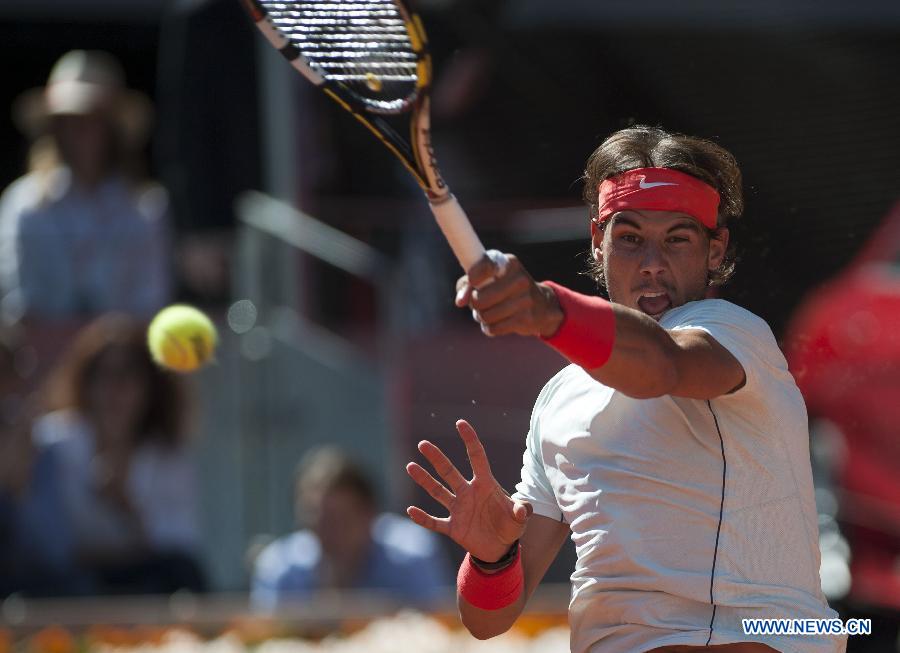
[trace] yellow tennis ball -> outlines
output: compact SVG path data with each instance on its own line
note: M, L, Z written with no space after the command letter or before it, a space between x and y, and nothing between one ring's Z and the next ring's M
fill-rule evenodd
M212 359L218 338L216 328L210 319L202 311L187 305L173 305L161 310L154 318L148 327L148 345L153 359L161 366L180 372L190 372L200 367Z

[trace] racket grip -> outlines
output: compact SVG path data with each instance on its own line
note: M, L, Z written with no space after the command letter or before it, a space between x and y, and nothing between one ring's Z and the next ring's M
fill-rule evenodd
M438 203L428 202L440 228L464 271L468 271L474 264L484 256L485 249L462 208L454 196L450 194Z

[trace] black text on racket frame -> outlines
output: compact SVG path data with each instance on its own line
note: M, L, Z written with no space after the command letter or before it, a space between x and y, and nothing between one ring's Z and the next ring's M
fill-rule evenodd
M268 41L305 77L363 123L405 166L423 189L436 220L463 269L467 270L485 254L484 248L463 210L445 183L438 169L430 137L430 102L431 62L424 30L418 16L399 0L240 0ZM410 113L410 140L405 140L382 116Z

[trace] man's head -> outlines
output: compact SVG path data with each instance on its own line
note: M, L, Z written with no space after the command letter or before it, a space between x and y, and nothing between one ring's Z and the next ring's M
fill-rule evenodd
M591 274L600 285L608 290L611 300L642 311L657 319L665 310L703 297L708 286L724 283L733 273L734 261L728 227L743 211L740 171L732 154L712 142L644 126L636 126L615 133L605 140L589 158L585 172L584 197L589 206L592 223Z
M298 521L308 523L319 539L324 556L336 564L348 568L340 571L351 575L370 546L372 522L376 515L376 499L374 487L362 469L353 462L338 449L333 447L323 447L312 450L305 456L298 467L295 504Z
M45 87L30 89L14 101L13 118L18 127L36 143L32 155L32 166L64 164L70 168L78 181L93 186L111 171L120 166L143 147L149 134L152 121L152 105L144 94L126 86L124 72L119 62L109 53L98 51L73 50L62 56L52 68Z

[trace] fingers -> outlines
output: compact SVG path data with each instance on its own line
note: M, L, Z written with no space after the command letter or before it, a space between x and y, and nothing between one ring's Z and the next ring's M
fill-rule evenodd
M434 532L445 535L449 535L449 518L440 519L436 518L426 513L416 506L409 506L407 509L407 515L417 524Z
M468 304L473 310L473 317L482 327L482 331L490 336L514 333L522 335L534 335L539 332L540 327L536 316L541 315L543 295L539 287L514 256L510 256L506 275L485 286L475 289L468 288L459 297L460 303L465 297L469 299Z
M516 321L526 325L533 320L531 318L533 314L532 308L533 304L528 294L523 294L486 309L477 311L477 321L481 324L488 327L493 327L501 322L510 318L516 318Z
M511 297L527 294L534 282L529 274L521 265L515 257L511 256L507 267L508 271L503 277L497 279L491 283L483 286L476 286L471 293L471 306L476 309L481 310L487 309Z
M504 254L496 250L490 250L470 268L467 271L466 275L470 284L476 288L479 288L489 284L505 274L509 263L512 257Z
M487 457L484 449L473 427L466 420L457 420L456 426L460 436L464 443L466 450L475 478L492 478L492 475Z
M450 489L454 494L458 493L459 488L463 487L467 482L457 469L440 449L430 442L423 440L418 444L418 450L422 453L442 479L446 482Z
M455 299L456 306L461 308L469 304L474 287L470 285L467 276L463 276L458 279L456 284L457 292Z
M468 270L467 274L459 278L456 283L456 292L455 303L458 308L469 304L472 293L475 289L484 287L505 276L512 262L516 260L514 256L505 254L496 250L488 250L482 258Z
M429 474L426 470L416 463L410 463L406 466L406 470L410 477L434 499L449 510L452 502L455 497L441 484Z
M491 337L514 334L530 336L535 335L539 335L539 328L533 319L529 310L528 314L517 313L505 319L491 323L487 323L479 321L481 325L481 329L484 334Z
M455 303L457 307L471 306L480 310L491 306L511 294L523 294L533 282L530 276L515 256L490 249L466 274L457 280ZM489 288L490 292L479 301L472 301Z
M517 500L513 500L513 517L520 523L525 523L530 518L533 513L533 508L530 503Z
M496 250L492 249L486 252L486 256L490 259L494 266L494 271L493 278L498 279L504 276L507 272L512 256Z
M530 336L543 335L543 331L547 313L545 307L536 303L534 297L530 292L507 300L488 309L480 311L472 310L473 319L481 326L482 332L489 336L497 336L511 334Z

